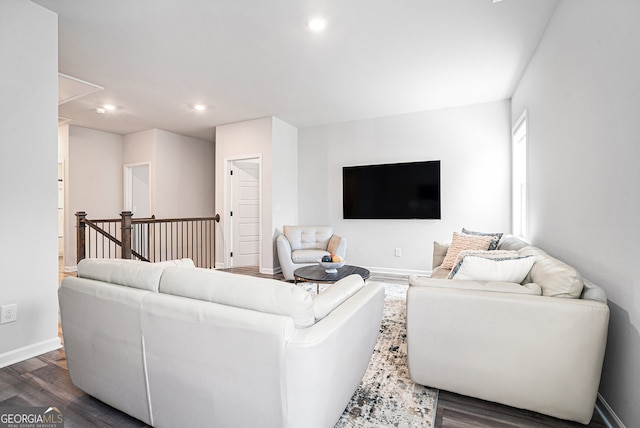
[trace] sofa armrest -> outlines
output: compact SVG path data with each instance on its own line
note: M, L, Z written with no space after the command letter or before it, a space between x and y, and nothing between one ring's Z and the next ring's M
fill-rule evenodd
M597 301L534 296L443 287L413 286L407 290L407 327L409 376L417 383L566 419L587 423L591 418L598 388L606 344L609 310L607 305Z
M290 243L283 233L282 234L277 237L276 242L276 248L281 269L285 279L290 280L294 279L293 271L294 273L295 267L291 255L292 251Z
M282 234L277 237L276 241L277 249L279 257L284 257L288 256L290 260L292 251L290 243L286 237Z
M287 344L286 355L287 390L297 392L288 396L288 409L290 426L295 427L300 426L315 428L334 426L360 382L368 366L379 332L383 310L385 290L382 283L369 282L357 292L333 310L324 318L309 328L297 330Z
M364 285L364 281L360 275L352 274L338 281L322 293L314 296L313 303L313 310L316 322L324 318L336 308L361 289Z
M344 259L346 256L346 249L347 243L347 239L334 234L330 239L327 246L327 251L332 254L338 255Z

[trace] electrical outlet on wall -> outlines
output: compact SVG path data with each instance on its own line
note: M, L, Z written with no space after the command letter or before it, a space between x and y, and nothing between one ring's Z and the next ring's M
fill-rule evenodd
M401 248L395 248L395 253L394 253L396 257L400 257L401 255Z
M0 324L3 324L17 321L18 303L13 303L15 304L4 305L1 307L0 320Z

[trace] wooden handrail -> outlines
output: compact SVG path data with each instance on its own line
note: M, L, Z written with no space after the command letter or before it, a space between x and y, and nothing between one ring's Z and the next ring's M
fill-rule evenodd
M90 220L85 218L84 220L83 220L85 224L89 226L97 232L104 236L108 239L113 242L118 246L122 246L122 242L108 233L103 230L103 229L96 225L96 222L101 222L101 220Z
M187 218L183 218L161 219L155 219L155 216L150 219L132 219L132 223L136 224L145 223L165 223L176 222L195 221L216 220L218 217L207 217Z

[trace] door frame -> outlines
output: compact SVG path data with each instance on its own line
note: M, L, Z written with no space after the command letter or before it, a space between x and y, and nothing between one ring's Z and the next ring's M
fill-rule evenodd
M123 183L124 187L123 196L124 197L123 204L123 211L132 211L132 196L133 168L140 166L148 166L149 184L148 188L149 208L149 214L152 215L155 211L154 201L152 199L152 189L153 183L151 182L152 170L151 172L152 165L150 161L143 161L145 162L129 163L123 165Z
M258 222L259 226L259 251L258 249L259 272L262 272L263 260L262 261L263 251L262 247L263 243L263 163L262 154L253 154L248 155L229 157L225 157L224 186L225 191L224 198L225 210L222 217L224 221L223 234L224 267L232 267L231 252L233 248L233 234L232 219L230 214L233 200L233 189L232 182L230 178L230 172L234 163L240 161L255 161L258 165L259 172L258 179L259 205L260 205Z
M67 192L66 187L65 160L58 160L58 178L57 176L58 183L57 191L58 201L57 205L58 209L58 255L64 260L67 235L67 225L66 216L67 214L66 199ZM62 210L62 231L60 231L59 223L60 209ZM62 207L60 207L60 190L62 190ZM61 185L63 189L60 189Z

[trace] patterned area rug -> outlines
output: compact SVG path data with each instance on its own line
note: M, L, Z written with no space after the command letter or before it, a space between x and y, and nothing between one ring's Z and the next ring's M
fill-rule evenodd
M385 302L382 323L379 336L368 368L359 386L335 427L339 428L372 427L433 427L437 402L437 390L412 383L408 373L405 317L407 285L385 284ZM315 294L315 285L312 292Z

